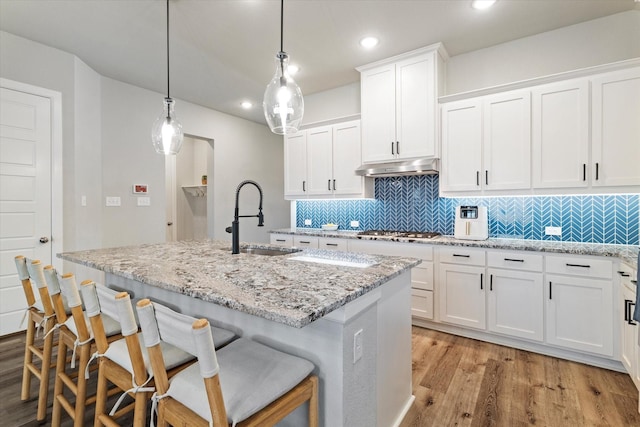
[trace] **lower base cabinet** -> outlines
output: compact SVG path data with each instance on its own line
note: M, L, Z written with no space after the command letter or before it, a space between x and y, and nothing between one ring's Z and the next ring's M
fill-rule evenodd
M439 264L439 297L440 321L471 328L484 330L486 326L485 284L484 267L459 265Z
M514 271L490 268L487 272L489 279L489 288L487 300L487 312L488 330L511 336L542 342L544 329L544 318L542 274L520 271Z
M621 286L621 295L619 300L621 337L620 343L621 355L621 360L625 368L632 378L637 388L640 389L640 327L637 322L632 319L633 311L635 307L636 294L629 288L623 284Z
M613 356L613 293L611 280L603 280L572 276L547 275L545 284L546 316L546 339L549 344L605 356Z

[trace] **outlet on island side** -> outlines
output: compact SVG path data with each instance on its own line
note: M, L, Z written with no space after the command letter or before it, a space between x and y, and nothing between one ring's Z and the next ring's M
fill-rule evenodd
M363 349L362 336L363 330L361 329L354 334L353 341L353 362L354 364L359 361L362 357L363 353Z

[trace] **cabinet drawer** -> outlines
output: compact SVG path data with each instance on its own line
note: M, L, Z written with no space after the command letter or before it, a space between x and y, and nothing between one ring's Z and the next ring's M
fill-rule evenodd
M296 247L305 247L318 249L319 239L318 237L300 236L297 235L293 237L293 246Z
M619 274L621 284L626 287L630 291L634 293L634 295L637 290L637 282L636 284L637 277L636 272L629 266L622 262L618 265L617 272L618 276Z
M289 247L293 245L293 236L291 235L277 234L271 234L270 237L270 243L273 245Z
M517 270L522 270L539 272L543 272L543 256L538 254L529 254L513 252L487 251L487 262L489 267L503 268Z
M415 267L411 270L411 278L412 282L411 284L412 288L416 289L429 290L433 290L433 262L422 262L419 266Z
M439 259L441 263L450 263L466 265L470 265L485 266L485 250L477 250L465 248L453 247L451 248L439 248Z
M546 273L574 275L575 276L587 276L593 278L612 278L612 261L601 259L576 257L554 256L546 256Z
M433 292L424 290L416 289L412 289L411 302L411 312L412 316L425 319L433 319Z
M347 242L345 239L329 238L319 238L318 244L318 248L321 249L333 250L346 251L347 249Z

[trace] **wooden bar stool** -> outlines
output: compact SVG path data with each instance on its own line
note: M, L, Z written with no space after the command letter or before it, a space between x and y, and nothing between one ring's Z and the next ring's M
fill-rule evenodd
M138 302L137 309L145 343L149 352L157 389L154 400L158 415L158 425L191 426L273 426L298 407L309 401L309 427L316 427L318 423L318 386L317 377L311 374L315 366L307 360L284 353L247 339L240 338L216 352L208 321L178 314L163 306L145 299ZM162 340L197 356L199 361L175 375L169 383L164 367L163 354L159 344Z
M147 352L140 346L138 328L128 292L115 292L105 286L96 285L94 281L83 281L81 290L96 342L97 350L96 356L99 362L95 417L94 426L118 426L116 420L133 410L134 414L133 426L140 427L145 426L147 403L155 390L151 375ZM108 343L104 331L102 313L118 319L122 327L123 339ZM171 351L172 357L168 362L168 369L175 373L194 362L194 356L175 348ZM111 412L106 413L106 406L108 383L114 384L123 395ZM119 405L125 394L132 396L135 401L119 410Z
M93 335L88 323L88 319L82 309L82 302L73 274L64 274L59 284L54 270L46 276L52 281L51 286L60 288L66 298L71 309L72 317L66 319L60 327L59 342L54 393L52 420L52 427L58 427L61 423L62 408L72 418L74 427L80 427L84 425L84 415L86 407L94 403L96 399L96 395L87 393L87 379L85 375L91 352L93 340ZM104 330L109 340L121 339L119 323L110 318L104 325ZM64 395L65 386L75 397L75 402L70 400ZM70 363L71 371L67 372L67 353L71 348L72 354ZM56 314L63 318L63 314L56 311ZM78 360L76 367L76 355Z
M26 299L29 306L26 311L27 323L21 394L21 401L30 399L31 380L33 376L40 381L39 388L36 420L43 421L46 417L50 370L52 366L51 359L54 342L54 335L49 333L55 323L54 310L44 281L39 282L34 279L40 295L40 301L36 301L30 279L29 266L32 262L39 265L40 261L29 261L23 256L15 256L16 266ZM35 345L36 332L39 327L43 327L43 341L41 345ZM41 361L38 367L34 362L34 356Z

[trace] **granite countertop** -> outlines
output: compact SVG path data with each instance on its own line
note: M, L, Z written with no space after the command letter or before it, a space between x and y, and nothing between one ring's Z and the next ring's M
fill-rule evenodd
M369 236L358 236L358 231L345 230L329 231L323 231L322 229L300 228L295 229L285 228L270 231L271 233L354 239L389 241L433 245L456 246L492 249L517 250L582 255L604 256L618 258L634 269L638 268L638 255L639 247L631 245L618 245L549 241L545 241L499 238L490 238L486 240L476 241L456 239L452 236L441 236L431 239L418 239Z
M232 256L229 241L197 240L71 252L57 254L60 258L150 285L187 295L294 327L301 328L383 284L422 262L416 258L379 256L312 249L307 249L287 255L269 256L240 253ZM324 262L341 262L345 265L290 260L297 256L314 258ZM372 264L365 268L349 266L349 263ZM268 245L249 244L257 248L274 248Z

